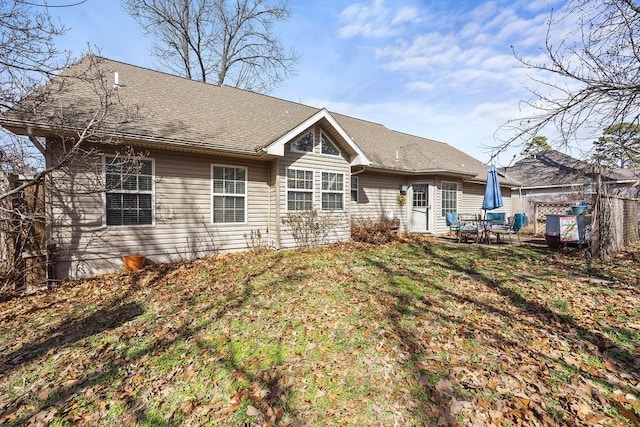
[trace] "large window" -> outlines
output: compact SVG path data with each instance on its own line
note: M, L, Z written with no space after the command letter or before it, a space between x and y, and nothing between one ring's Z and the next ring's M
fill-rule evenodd
M441 181L441 190L442 216L445 217L446 213L453 212L453 213L457 212L457 206L458 184L454 182Z
M344 174L331 172L322 172L322 210L342 210L344 206Z
M212 219L214 223L242 223L246 221L247 178L247 172L246 168L240 167L218 166L214 165L212 168Z
M148 225L153 224L153 162L149 159L126 159L106 156L105 161L105 178L106 188L105 195L106 219L105 223L109 226L132 225Z
M340 154L339 150L338 150L332 142L323 134L321 134L321 153L323 154L335 156L339 156Z
M358 202L359 197L359 178L357 177L352 176L351 179L351 200L357 202Z
M309 170L295 169L287 169L287 209L291 211L300 210L311 210L313 203L313 171Z
M314 136L312 130L307 133L294 142L292 144L292 150L299 152L313 152L314 144Z

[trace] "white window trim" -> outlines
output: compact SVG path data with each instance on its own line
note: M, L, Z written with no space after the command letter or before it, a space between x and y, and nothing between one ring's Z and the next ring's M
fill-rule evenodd
M442 196L442 192L445 191L443 187L443 184L451 184L455 185L456 189L455 188L456 196L456 202L455 211L458 212L459 210L459 202L460 196L459 198L460 187L458 182L441 180L440 191L440 202L441 206L440 213L441 217L445 219L446 215L442 216L442 212L444 209L444 199ZM445 190L448 191L452 191L450 190Z
M301 134L291 142L291 144L290 148L292 152L306 154L315 153L315 150L317 143L316 144L315 129L311 128ZM312 135L312 149L313 150L309 151L300 150L295 147L295 143L301 139L307 136L310 132Z
M334 158L342 157L342 153L340 149L334 142L331 138L329 138L325 132L321 131L320 134L320 141L318 145L319 145L320 153L322 156L326 156ZM323 138L327 140L337 151L338 149L338 154L323 153L322 148L322 140Z
M359 186L360 188L359 181L359 177L357 176L351 176L350 179L350 191L349 193L350 197L350 201L353 202L358 203L359 201ZM354 201L351 197L352 193L355 190L356 192L356 197ZM352 180L355 179L356 181L356 185L355 189L352 186L351 180Z
M111 193L106 188L106 184L107 180L106 175L106 164L107 158L113 158L122 157L123 160L127 160L127 156L120 156L117 154L102 154L102 182L105 184L102 193L102 228L110 228L114 227L118 228L125 227L139 228L150 227L155 227L156 223L156 181L155 160L154 158L138 156L132 157L131 160L142 161L151 161L152 173L152 178L151 180L152 188L150 192L151 196L152 220L151 224L112 225L107 225L107 193ZM149 192L145 191L121 190L116 192L122 194L126 193L131 194L149 194Z
M210 223L217 226L224 225L237 225L248 224L248 198L249 176L248 167L244 166L224 164L210 164ZM244 222L214 222L214 196L228 196L237 197L244 196ZM215 193L214 188L214 167L241 169L245 170L245 189L244 194L236 193Z
M298 192L308 192L312 194L312 209L315 201L316 177L315 171L312 169L293 167L287 167L285 170L285 203L287 212L300 212L303 210L289 210L289 201L288 197L289 195L289 191ZM311 172L312 174L312 189L298 189L296 188L290 189L288 185L288 170Z
M320 210L330 212L330 211L339 212L344 212L346 209L346 202L345 189L346 191L345 178L346 174L343 172L332 170L321 170L320 173ZM341 193L338 191L333 191L323 190L322 185L322 175L325 173L331 173L335 174L342 175L343 186L342 195L343 201L342 205L342 209L323 209L322 204L322 194L326 193L335 194Z

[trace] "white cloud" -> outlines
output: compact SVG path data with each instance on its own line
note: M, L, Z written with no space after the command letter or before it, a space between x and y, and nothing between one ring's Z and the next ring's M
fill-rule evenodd
M394 26L397 25L401 25L406 23L415 22L420 22L421 20L418 9L414 7L405 7L400 10L393 18L390 24Z
M342 24L338 31L339 36L343 38L349 38L360 35L364 37L379 38L392 36L400 34L404 31L407 24L420 22L419 10L414 7L404 7L395 13L389 8L385 6L384 0L373 0L370 4L360 3L355 3L345 8L341 13L339 19Z
M512 53L511 46L520 54L539 61L546 59L539 48L544 46L550 7L561 0L534 0L536 5L521 1L515 4L500 0L483 2L471 9L454 6L440 10L426 6L418 8L400 8L395 12L381 0L375 0L367 3L357 3L343 10L341 36L379 37L372 45L360 44L361 48L373 51L376 63L390 74L387 80L404 83L405 92L398 95L403 100L375 103L353 96L353 103L326 104L343 113L378 122L397 130L447 142L482 160L488 160L489 153L480 146L496 146L501 142L495 138L497 132L503 139L511 136L500 126L510 121L533 113L522 100L531 99L531 94L527 89L541 86L531 79L536 70L524 69ZM423 32L415 33L416 28L400 32L401 21L405 27L420 21ZM391 41L381 37L394 36ZM385 94L384 99L394 99Z
M422 81L414 81L407 84L407 89L423 92L429 92L433 91L438 87L435 84Z

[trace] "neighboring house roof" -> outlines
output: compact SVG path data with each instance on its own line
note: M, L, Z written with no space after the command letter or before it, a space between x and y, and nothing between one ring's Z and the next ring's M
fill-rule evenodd
M626 182L637 183L640 179L640 169L636 168L619 168L612 171L611 172L612 177L618 182Z
M556 150L544 150L520 160L506 170L506 174L509 179L520 182L523 188L557 187L575 185L583 185L586 178L591 176L589 170L592 165L586 161L577 159ZM617 169L615 170L606 170L603 176L606 181L613 182L629 182L637 181L637 176L633 179L634 171L627 169Z
M585 170L589 165L587 162L576 159L568 155L555 150L545 150L524 158L520 160L507 169L506 175L511 179L513 179L521 183L523 187L540 187L570 185L580 183L584 183L585 176Z
M231 154L257 156L282 155L283 145L300 132L315 124L323 124L330 129L330 136L348 150L353 165L360 165L387 171L410 174L438 173L479 181L486 181L487 166L476 159L447 144L390 130L382 125L293 102L230 87L213 85L95 56L87 56L78 63L62 71L59 76L74 75L82 78L66 79L58 77L48 84L49 91L37 93L21 103L21 108L36 102L43 102L48 106L61 106L65 108L23 108L10 111L0 117L0 124L17 133L32 132L36 135L47 135L63 124L68 128L83 128L105 99L96 96L95 81L89 75L100 69L100 82L107 90L115 86L114 73L118 73L118 84L111 96L119 101L111 105L109 114L100 131L153 146L158 144L175 149L224 151Z

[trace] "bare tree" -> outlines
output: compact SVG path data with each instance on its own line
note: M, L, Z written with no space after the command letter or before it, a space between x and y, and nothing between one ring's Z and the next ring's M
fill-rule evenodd
M72 163L81 164L96 171L95 179L85 180L79 185L63 188L75 192L102 192L105 188L97 162L101 160L100 153L105 144L120 144L119 140L113 137L115 129L119 129L139 117L139 110L124 103L106 70L101 65L102 59L94 55L88 55L73 65L69 55L56 49L54 40L65 31L63 26L52 21L46 6L25 0L0 1L0 124L2 128L0 137L0 298L12 293L29 273L29 259L39 259L50 238L45 232L44 185L49 189L75 177ZM64 206L64 194L58 193L59 203L48 196L47 210L55 203ZM125 157L133 157L131 149L124 147L116 149ZM82 87L83 98L71 93L73 88Z
M530 92L534 98L524 104L534 112L527 117L511 121L503 127L512 133L495 152L499 153L515 142L525 140L554 128L558 131L563 143L584 146L586 151L593 149L594 136L618 123L640 124L640 6L632 0L568 0L560 11L552 15L549 22L541 61L530 59L515 52L516 57L525 69L529 70L536 85ZM616 249L611 226L612 214L606 187L602 182L603 167L597 164L592 168L597 187L594 211L595 243L592 247L593 256L604 257Z
M220 85L224 84L259 92L267 92L293 71L292 67L298 58L292 50L286 51L272 29L276 22L288 20L289 14L287 1L251 0L123 0L124 8L141 26L144 32L154 39L153 54L159 58L162 64L173 72L186 77Z
M555 127L565 144L571 142L590 147L595 135L612 125L623 122L640 123L640 8L633 0L569 0L561 10L552 15L549 21L543 52L544 60L538 61L521 55L514 49L514 54L524 68L530 70L535 87L531 89L532 99L524 103L533 113L523 118L510 121L500 130L509 132L496 154L517 141L527 141L537 134L546 133Z

